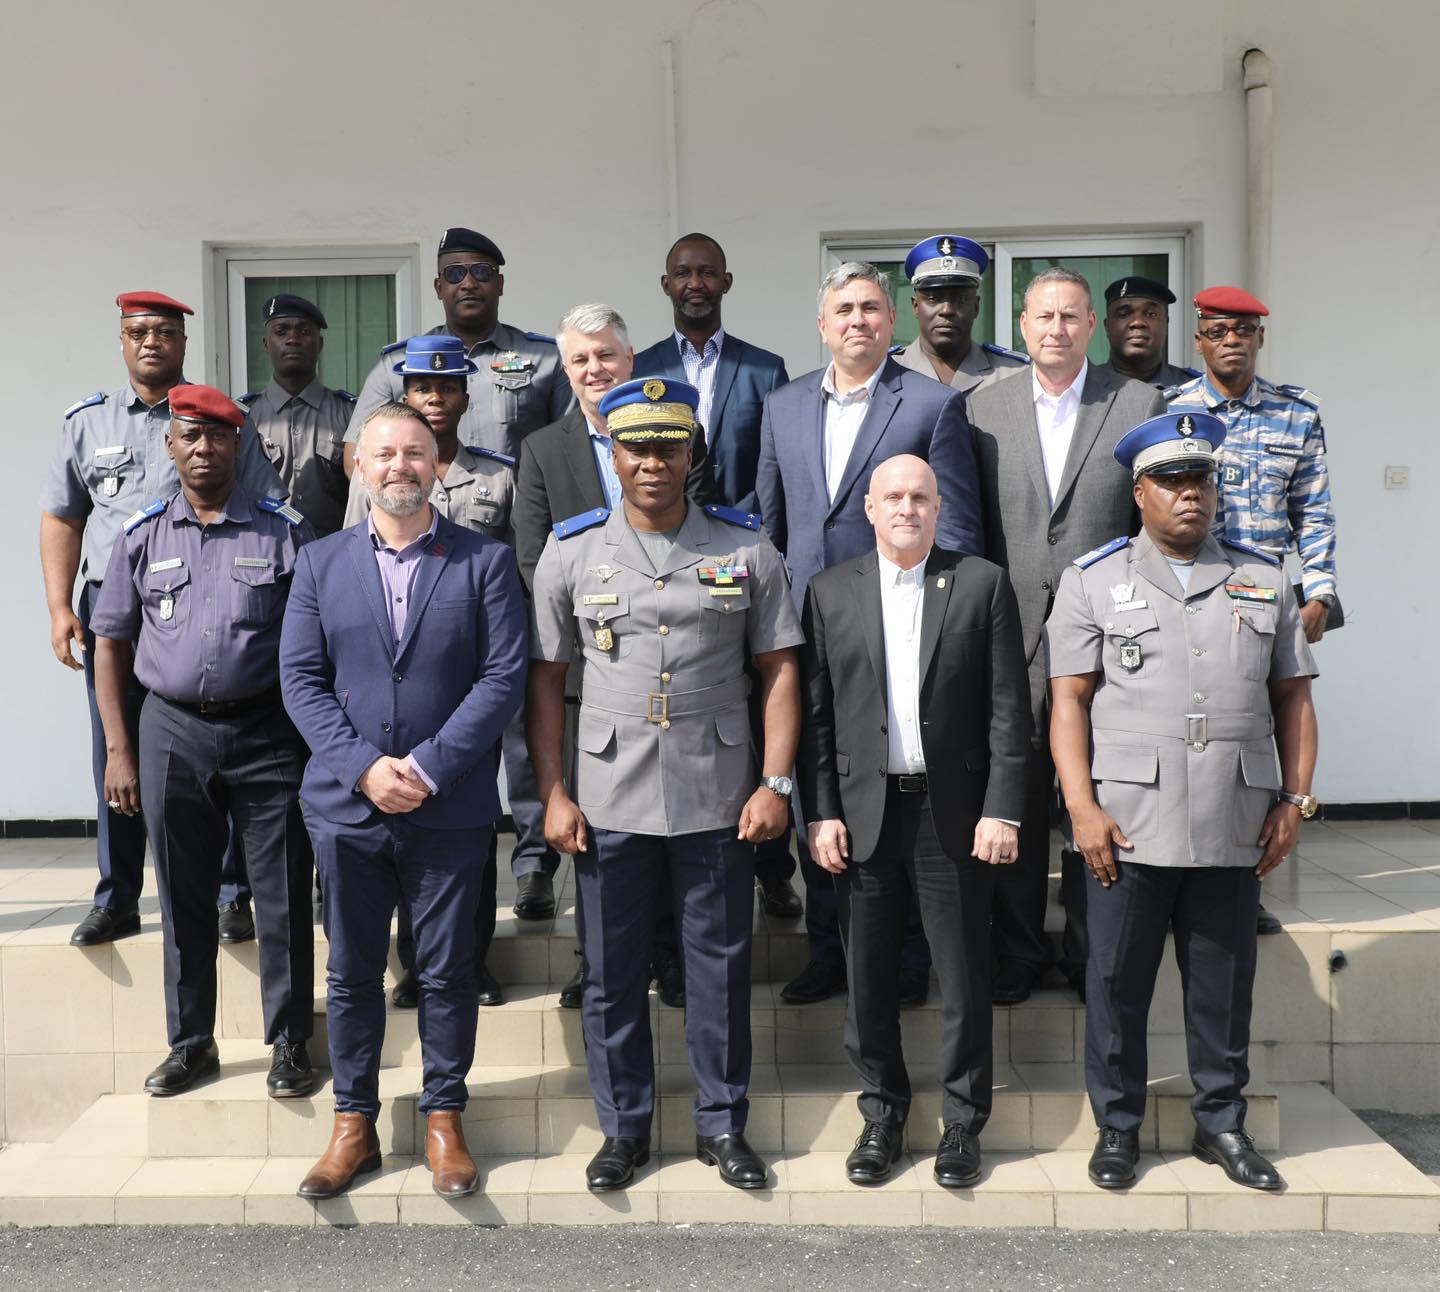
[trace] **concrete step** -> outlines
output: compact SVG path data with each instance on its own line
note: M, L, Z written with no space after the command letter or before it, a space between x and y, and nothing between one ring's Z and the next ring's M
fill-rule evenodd
M1274 1156L1290 1187L1274 1196L1241 1189L1182 1149L1145 1152L1135 1188L1118 1194L1093 1188L1085 1174L1089 1144L1024 1152L1004 1151L998 1123L985 1133L985 1174L974 1189L951 1191L935 1186L931 1172L932 1142L914 1142L889 1182L877 1188L857 1189L843 1179L844 1146L766 1152L772 1187L751 1194L729 1188L691 1156L691 1144L665 1147L625 1192L593 1196L582 1185L587 1149L576 1146L535 1156L486 1144L483 1126L474 1138L483 1187L473 1198L446 1202L432 1193L428 1169L410 1148L388 1154L382 1169L341 1198L311 1204L293 1195L319 1148L292 1142L289 1152L170 1157L146 1156L150 1114L158 1107L179 1107L188 1097L166 1102L125 1095L104 1097L54 1144L20 1143L0 1152L0 1223L26 1225L125 1224L478 1224L717 1223L1051 1227L1075 1229L1397 1232L1435 1234L1440 1227L1440 1190L1319 1086L1295 1085L1277 1092L1286 1107L1284 1134Z

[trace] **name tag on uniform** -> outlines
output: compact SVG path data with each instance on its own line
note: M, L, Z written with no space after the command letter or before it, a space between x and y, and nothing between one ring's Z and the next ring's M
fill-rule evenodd
M1298 447L1274 443L1267 443L1263 445L1264 452L1298 459L1303 451Z
M582 603L585 605L618 605L618 594L587 594L583 596Z
M744 589L740 587L732 586L715 586L709 588L709 595L712 597L731 597L743 595Z
M1114 611L1119 612L1132 611L1147 608L1148 604L1146 600L1141 599L1117 603L1114 607Z
M119 455L127 452L127 445L120 445L101 447L94 450L94 457Z
M271 562L266 558L238 557L234 557L234 566L241 568L269 569Z
M183 568L184 564L183 558L176 557L167 560L151 563L148 568L150 573L157 573L172 569Z

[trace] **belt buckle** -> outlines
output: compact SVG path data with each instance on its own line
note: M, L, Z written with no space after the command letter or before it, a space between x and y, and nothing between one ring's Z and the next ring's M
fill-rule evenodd
M917 774L901 774L898 778L898 787L901 793L919 793L926 792L927 786L925 773Z
M1186 730L1186 740L1195 751L1203 751L1208 743L1208 729L1207 714L1185 714Z
M652 693L647 693L647 711L646 720L653 724L668 723L669 719L668 707L669 693Z

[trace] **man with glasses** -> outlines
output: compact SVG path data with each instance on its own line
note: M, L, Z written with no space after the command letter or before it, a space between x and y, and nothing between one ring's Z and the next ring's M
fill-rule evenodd
M440 240L434 290L444 309L445 322L427 333L457 336L465 343L466 357L478 367L468 384L470 403L458 429L461 443L517 456L521 440L531 431L558 420L573 403L553 338L519 329L499 321L499 299L503 295L505 258L496 244L485 235L463 227L448 228ZM351 417L346 438L345 471L353 473L354 446L361 425L370 412L385 402L404 402L403 380L392 371L407 343L402 339L386 347L365 383Z

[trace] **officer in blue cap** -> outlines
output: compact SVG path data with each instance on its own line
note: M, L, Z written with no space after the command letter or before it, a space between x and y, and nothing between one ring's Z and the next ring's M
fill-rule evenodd
M737 1189L765 1188L767 1169L745 1140L752 1042L749 1023L754 844L784 833L800 719L797 647L803 639L782 560L761 529L759 515L721 506L696 506L684 494L700 394L689 384L649 376L615 386L601 400L623 499L615 511L599 508L557 523L534 571L528 740L551 845L574 856L583 965L582 1012L588 1072L604 1143L587 1168L587 1186L595 1191L624 1188L649 1157L655 1083L647 994L651 941L662 877L668 873L686 983L685 1037L696 1086L696 1154ZM582 662L574 776L564 767L565 679L576 652ZM760 678L764 734L760 769L752 754L746 655Z
M905 258L905 272L912 285L912 308L919 327L918 339L894 355L897 362L967 393L1028 367L1029 357L997 345L972 343L971 334L979 306L979 286L990 260L981 244L956 234L938 234L919 242Z
M1131 472L1144 530L1134 540L1122 536L1077 559L1066 572L1044 629L1051 687L1051 746L1073 831L1073 842L1095 883L1087 882L1086 1081L1099 1134L1088 1172L1101 1188L1127 1188L1134 1180L1147 1095L1146 1020L1167 935L1172 928L1182 984L1195 1123L1194 1154L1248 1188L1275 1190L1284 1183L1245 1129L1248 1050L1261 878L1284 860L1317 805L1310 789L1318 743L1310 680L1316 673L1296 603L1278 559L1263 550L1212 537L1223 421L1207 413L1174 412L1146 420L1118 441L1113 456Z

